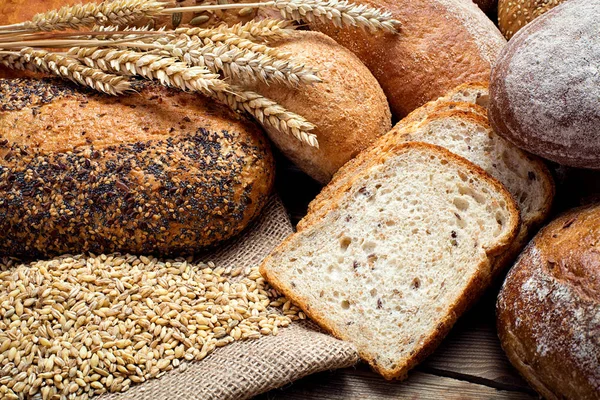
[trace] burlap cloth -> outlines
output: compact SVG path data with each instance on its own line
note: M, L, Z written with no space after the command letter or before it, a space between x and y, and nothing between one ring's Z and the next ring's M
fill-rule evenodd
M134 386L125 393L100 396L99 400L187 400L196 399L209 400L246 399L284 385L313 373L351 366L359 360L353 346L323 333L310 321L292 323L289 327L280 329L278 336L264 336L258 339L236 342L216 350L202 361L188 363L186 371L173 370L160 377ZM216 250L202 255L202 259L214 261L217 266L257 266L269 253L276 246L294 230L278 197L273 197L259 218L241 235Z

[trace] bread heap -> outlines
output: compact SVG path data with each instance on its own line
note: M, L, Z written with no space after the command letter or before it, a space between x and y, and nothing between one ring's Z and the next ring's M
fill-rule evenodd
M59 82L21 79L0 81L0 254L29 257L82 252L106 253L115 252L145 254L180 255L189 254L233 236L244 228L260 211L270 195L274 179L274 163L269 145L257 126L227 109L199 96L152 85L140 84L136 89L140 92L129 96L112 97L86 92Z

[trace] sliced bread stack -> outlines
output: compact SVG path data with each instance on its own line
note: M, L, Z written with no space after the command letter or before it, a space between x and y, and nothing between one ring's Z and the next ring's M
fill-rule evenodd
M460 315L471 305L527 239L529 231L547 215L554 190L553 182L544 164L494 134L487 121L486 110L476 102L486 97L485 85L475 84L457 89L446 97L425 105L411 114L369 149L344 166L310 206L308 215L299 223L297 232L279 247L261 266L261 273L279 290L296 302L306 313L339 338L353 342L364 359L386 378L401 378L436 347Z
M337 337L354 343L363 359L386 378L401 378L436 347L457 319L491 281L493 258L507 249L517 233L519 218L516 204L502 185L477 166L441 147L423 143L403 143L393 137L386 145L370 149L363 165L342 169L336 179L348 178L328 200L328 210L285 241L262 263L261 272L272 285L298 305L312 318Z

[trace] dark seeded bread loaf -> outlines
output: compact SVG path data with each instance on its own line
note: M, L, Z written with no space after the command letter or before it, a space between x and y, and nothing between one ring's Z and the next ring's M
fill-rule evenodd
M66 84L32 80L0 80L0 242L0 254L33 256L75 252L115 252L177 254L190 253L228 238L242 230L263 207L271 190L274 176L273 161L268 144L262 133L254 124L200 96L170 90L153 85L139 84L138 94L117 98L81 92Z
M497 319L498 333L503 347L512 363L539 394L549 400L600 400L600 204L587 207L573 210L561 216L544 228L531 242L508 275L499 296L497 306Z

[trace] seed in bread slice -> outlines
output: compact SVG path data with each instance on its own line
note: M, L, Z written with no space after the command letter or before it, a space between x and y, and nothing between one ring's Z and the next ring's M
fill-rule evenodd
M403 378L409 370L433 350L447 333L456 320L489 284L491 277L491 257L504 251L514 238L519 222L519 213L512 197L501 184L475 165L441 147L421 143L389 144L383 148L374 147L367 152L371 162L363 169L342 168L340 175L352 175L332 198L330 206L325 214L287 239L261 265L260 271L272 285L291 299L319 324L339 338L355 344L362 358L387 379Z

